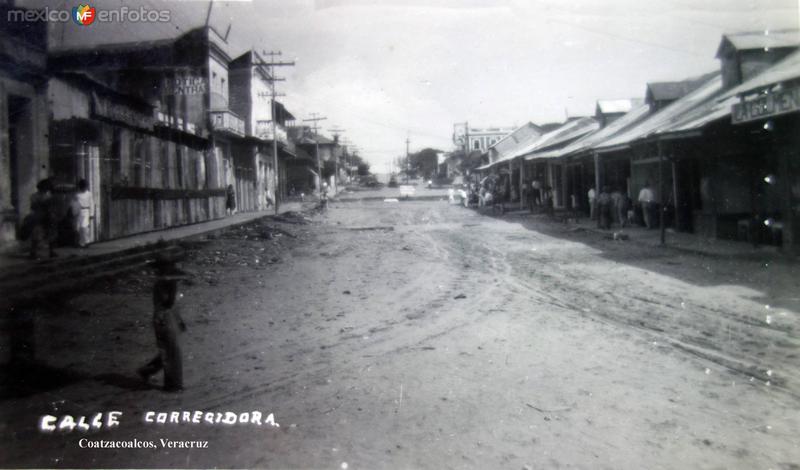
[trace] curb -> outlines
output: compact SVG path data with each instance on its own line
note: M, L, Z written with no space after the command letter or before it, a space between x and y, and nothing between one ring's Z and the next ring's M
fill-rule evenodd
M0 311L10 312L17 308L25 308L35 304L47 297L68 291L79 292L88 288L98 281L120 275L144 267L146 262L158 254L173 251L178 251L180 243L217 235L226 230L238 228L274 216L274 214L265 214L261 216L224 226L182 236L100 254L58 259L47 263L27 265L21 273L5 273L0 279L0 291L4 294L0 304Z

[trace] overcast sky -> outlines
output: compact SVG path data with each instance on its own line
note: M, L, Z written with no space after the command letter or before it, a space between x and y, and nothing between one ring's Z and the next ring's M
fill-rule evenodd
M722 32L774 30L799 27L798 0L305 0L258 0L232 2L214 1L210 23L223 33L231 25L229 41L234 57L248 49L283 51L283 60L296 60L296 66L279 70L288 80L278 85L287 106L300 120L315 112L328 118L321 122L323 130L336 126L346 129L345 136L359 147L376 171L385 171L393 157L405 153L405 138L410 137L412 151L428 146L450 151L453 123L468 121L473 126L504 126L561 121L567 116L592 114L596 99L642 97L647 81L676 80L706 73L719 67L714 57ZM141 26L111 35L116 40L139 40L178 33L204 23L208 0L145 0L147 5L171 9L173 25ZM88 43L91 34L100 37L98 24L85 28L70 24L61 27L81 29L83 43ZM102 0L92 5L137 5L120 0ZM71 8L73 2L61 1L62 6Z

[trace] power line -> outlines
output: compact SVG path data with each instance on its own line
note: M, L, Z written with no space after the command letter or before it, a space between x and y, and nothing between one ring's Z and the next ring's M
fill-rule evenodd
M274 170L274 200L275 214L279 214L280 182L277 148L277 110L276 99L279 95L276 90L276 82L286 80L275 76L274 67L279 66L294 66L294 62L276 62L274 58L281 55L282 51L271 51L269 52L263 51L263 54L271 56L269 62L259 61L253 61L252 65L256 67L268 67L268 81L270 82L271 100L271 117L272 139L273 166Z
M594 34L611 37L624 41L630 42L647 46L668 50L698 57L708 58L707 56L692 52L682 49L658 43L636 39L588 27L567 21L551 18L549 18L545 21L559 23L579 29L581 29Z
M327 119L327 117L320 116L316 113L311 113L311 118L307 119L303 119L303 122L313 122L314 135L315 149L315 154L317 162L318 172L319 172L318 177L319 179L318 190L321 198L322 195L322 188L323 177L320 157L319 154L319 143L318 126L318 122Z

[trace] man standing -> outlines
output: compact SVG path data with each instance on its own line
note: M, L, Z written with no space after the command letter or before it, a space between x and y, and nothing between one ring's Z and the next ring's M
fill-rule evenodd
M588 196L590 211L590 219L595 220L596 218L596 191L593 185L588 191L587 196Z
M604 229L610 229L612 218L612 211L613 201L608 187L603 187L597 199L599 224L599 228Z
M541 203L541 197L542 183L538 178L534 178L531 185L532 189L532 200L534 205L539 206Z
M32 226L31 235L31 244L30 259L38 259L39 246L43 244L48 246L50 259L57 256L54 249L57 233L56 227L57 219L55 208L55 202L52 196L53 186L51 179L43 179L37 185L37 191L32 195L30 200L31 212L31 222Z
M655 197L653 191L650 187L650 182L646 181L638 196L638 201L641 207L642 212L645 224L648 229L652 229L655 225L655 204L656 206Z
M86 248L90 240L90 228L91 220L94 216L94 206L93 195L89 190L87 180L81 179L78 184L78 191L74 197L75 226L78 233L78 245L82 248Z

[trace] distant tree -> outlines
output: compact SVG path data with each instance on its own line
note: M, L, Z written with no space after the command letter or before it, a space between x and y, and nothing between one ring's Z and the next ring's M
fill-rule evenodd
M482 164L481 158L482 152L478 151L472 151L465 155L463 151L459 151L458 156L460 159L460 169L462 174L466 174L467 170L471 172Z
M370 166L367 162L363 162L358 164L357 169L357 174L360 176L366 176L370 174Z
M409 163L410 169L426 179L429 179L435 177L438 171L438 155L442 151L432 148L426 148L418 152L412 153L409 156Z

